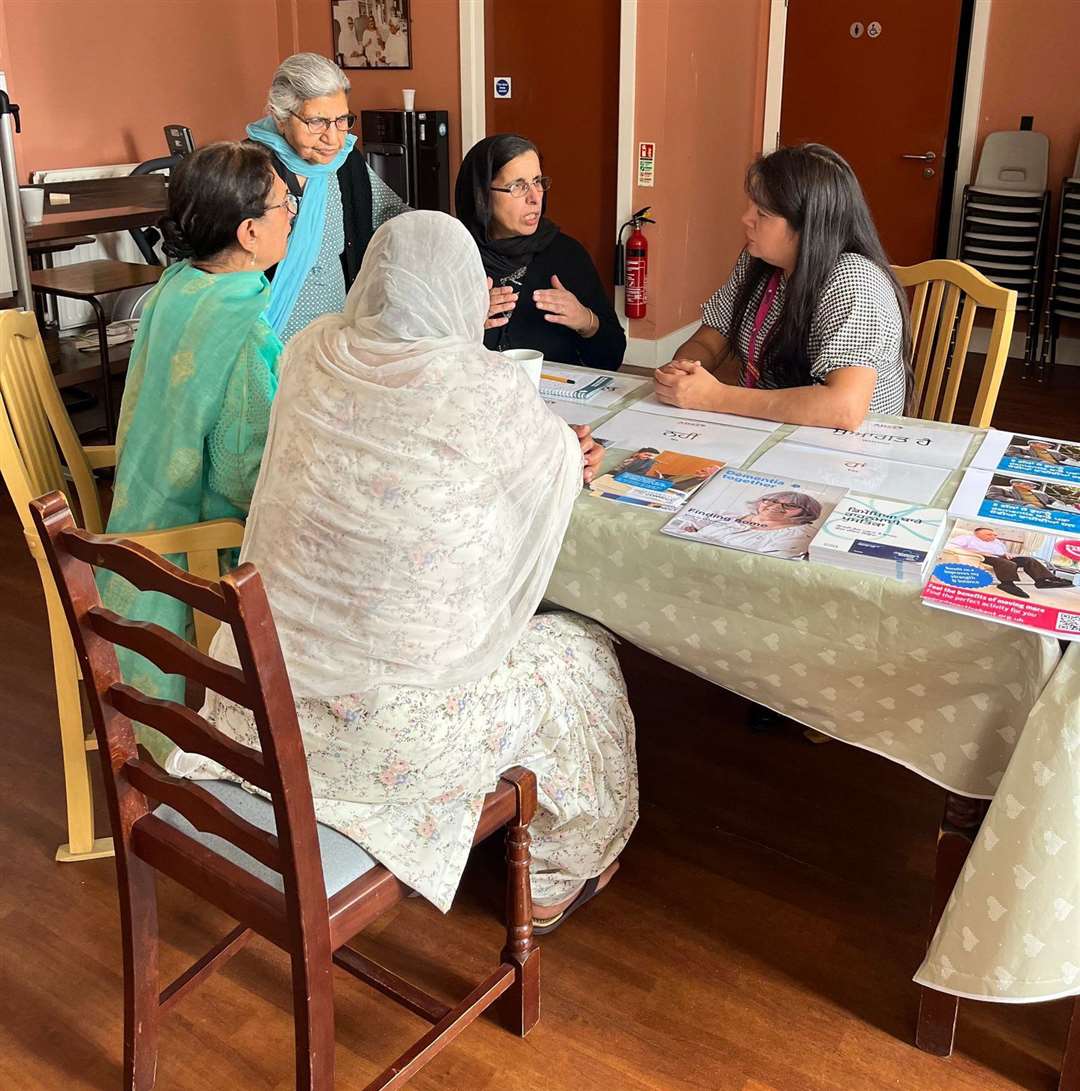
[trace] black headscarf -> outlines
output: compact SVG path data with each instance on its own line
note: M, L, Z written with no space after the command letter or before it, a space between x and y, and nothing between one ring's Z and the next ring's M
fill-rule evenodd
M456 214L476 240L487 275L497 284L505 277L528 265L534 255L545 249L559 232L558 226L543 214L546 210L546 193L543 201L540 218L535 233L502 239L490 239L488 232L491 219L490 187L493 179L508 161L529 151L539 152L534 144L515 134L498 134L479 141L464 157L456 180L455 197Z

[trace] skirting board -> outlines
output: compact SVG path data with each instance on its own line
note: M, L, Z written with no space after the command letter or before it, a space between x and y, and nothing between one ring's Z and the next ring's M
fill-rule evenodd
M1080 366L1080 338L1060 335L1057 341L1056 365ZM972 332L968 350L975 353L986 353L989 341L989 329L985 327L976 327ZM1015 360L1022 360L1024 355L1026 332L1017 331L1013 333L1008 358Z
M700 322L695 321L656 340L652 340L630 337L624 359L626 363L644 367L656 368L670 361L678 348L698 329Z

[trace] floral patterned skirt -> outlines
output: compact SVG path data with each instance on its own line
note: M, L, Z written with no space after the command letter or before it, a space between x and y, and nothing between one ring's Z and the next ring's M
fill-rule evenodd
M385 685L363 694L297 701L297 711L306 749L317 818L360 844L400 879L443 911L449 910L473 841L483 800L505 769L522 764L537 773L539 807L531 827L533 896L541 904L555 903L612 863L626 844L638 818L638 788L633 718L609 635L599 625L566 612L534 616L520 640L496 671L475 683L441 690ZM231 738L257 748L258 740L249 711L212 694L202 713ZM225 773L217 764L187 754L169 766L187 777L218 778Z

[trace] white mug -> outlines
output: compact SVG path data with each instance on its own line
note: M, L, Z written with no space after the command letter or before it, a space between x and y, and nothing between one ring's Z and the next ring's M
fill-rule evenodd
M503 351L502 355L522 366L533 385L539 390L542 366L544 358L543 353L537 350L525 349L510 349Z
M402 92L404 108L405 112L413 112L415 103L415 89L403 89Z
M32 225L41 223L43 216L45 194L43 189L30 187L21 187L19 193L24 223Z

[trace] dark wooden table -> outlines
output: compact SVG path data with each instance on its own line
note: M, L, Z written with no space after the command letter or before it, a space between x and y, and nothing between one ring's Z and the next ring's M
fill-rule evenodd
M36 187L45 190L45 213L40 224L25 226L27 244L56 241L76 237L153 225L164 213L167 206L166 177L158 174L49 183ZM52 194L65 194L71 199L66 203L53 203Z

